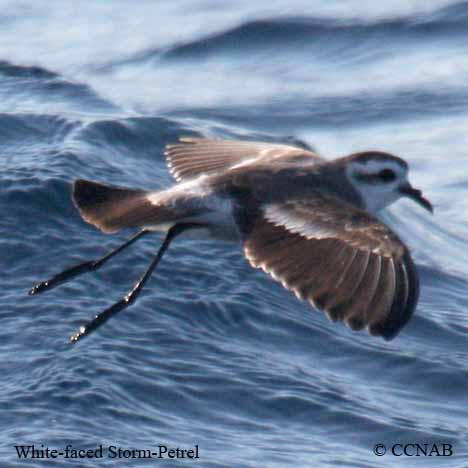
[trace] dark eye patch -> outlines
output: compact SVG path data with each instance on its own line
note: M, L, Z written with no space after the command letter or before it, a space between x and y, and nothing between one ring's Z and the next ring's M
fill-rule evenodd
M378 173L378 176L381 181L388 182L394 181L396 179L396 175L394 171L391 169L387 168L382 170Z
M371 174L363 173L354 173L355 178L364 182L372 184L376 184L384 182L389 182L394 181L397 177L396 173L392 169L386 168L376 173Z

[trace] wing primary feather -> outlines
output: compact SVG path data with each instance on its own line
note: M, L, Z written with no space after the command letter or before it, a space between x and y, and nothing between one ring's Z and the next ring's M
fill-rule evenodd
M316 302L316 298L320 295L321 291L330 289L331 285L335 284L336 279L335 277L341 273L340 268L340 264L343 258L346 254L346 246L336 241L332 242L328 242L328 246L319 248L323 251L321 263L314 265L314 273L308 276L302 276L300 288L302 295L313 301L315 307L321 308ZM325 243L323 240L321 244Z
M378 286L377 287L374 297L369 306L367 316L367 322L369 327L369 331L373 334L375 324L386 319L389 313L394 300L395 290L396 284L394 263L393 258L384 258L382 260L382 268Z
M366 271L370 256L370 252L359 251L347 273L346 277L340 287L335 292L336 297L335 304L327 310L328 315L333 321L342 320L345 316L348 305L352 300L354 294L359 287Z
M345 320L352 330L359 330L364 328L367 324L367 312L370 304L376 292L381 272L381 264L382 260L380 256L373 254L370 257L367 269L358 289L354 295L351 303L345 314Z
M406 251L404 256L395 264L395 276L396 282L394 299L388 316L382 320L370 326L369 330L371 334L383 336L386 340L390 340L394 338L408 321L411 317L416 305L419 295L419 282L415 268L408 252Z
M336 290L338 290L345 279L348 273L349 269L353 263L355 258L358 253L358 249L355 249L350 252L348 257L340 272L340 275L334 286L327 291L324 291L316 297L315 301L318 307L327 310L331 307L336 304L337 298L335 294Z

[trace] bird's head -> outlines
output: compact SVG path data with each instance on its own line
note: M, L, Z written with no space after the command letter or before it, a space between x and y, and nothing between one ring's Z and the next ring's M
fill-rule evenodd
M375 213L396 201L403 196L410 198L428 211L433 212L433 206L422 194L420 190L413 188L408 179L408 164L402 159L396 156L387 153L375 151L370 151L352 154L346 158L346 174L351 183L361 196L366 208L370 212Z

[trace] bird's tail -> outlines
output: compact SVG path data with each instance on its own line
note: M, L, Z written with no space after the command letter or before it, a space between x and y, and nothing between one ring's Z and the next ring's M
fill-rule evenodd
M140 190L109 186L86 180L77 180L73 185L73 200L81 215L84 220L94 225L104 232L109 233L117 231L123 228L134 227L146 227L164 223L171 215L165 207L152 203L148 196L151 192Z

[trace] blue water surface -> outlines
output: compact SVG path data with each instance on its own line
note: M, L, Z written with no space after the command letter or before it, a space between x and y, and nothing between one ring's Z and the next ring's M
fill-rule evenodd
M1 0L0 5L0 373L1 467L73 466L332 467L468 467L468 2L448 0L329 0L257 0L89 1ZM383 217L410 247L421 277L421 299L414 318L394 341L386 342L332 323L262 273L250 268L237 245L178 238L136 303L75 347L67 339L78 327L126 293L146 267L162 240L159 234L146 237L114 259L99 272L83 276L44 295L28 297L30 286L80 261L98 257L131 236L131 231L108 236L82 221L70 199L71 182L79 177L130 187L158 189L173 183L164 163L163 147L181 135L305 142L330 159L358 150L378 149L398 154L410 162L412 180L436 206L433 218L410 201L397 202ZM155 451L159 445L189 449L198 444L200 459L109 459L108 446ZM19 460L15 445L32 445L53 450L104 448L104 459ZM392 456L393 444L451 444L452 456ZM386 445L388 453L378 458L372 451L378 443Z

